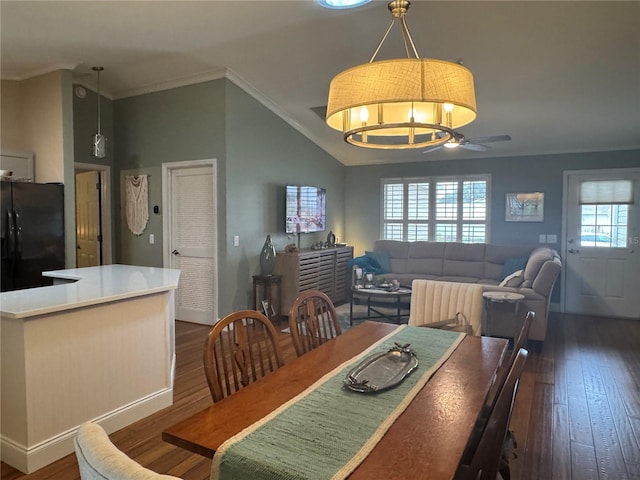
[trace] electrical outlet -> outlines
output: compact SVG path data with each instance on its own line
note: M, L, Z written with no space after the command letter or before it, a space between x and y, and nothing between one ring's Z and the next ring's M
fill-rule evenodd
M237 235L233 237L233 246L235 247L239 246L240 242L239 240L239 236Z
M154 244L155 240L155 238L154 234L149 234L149 244Z
M546 235L544 234L539 234L539 243L544 244L542 243L546 243Z
M555 234L547 234L547 243L554 244L558 243L557 242L557 235Z

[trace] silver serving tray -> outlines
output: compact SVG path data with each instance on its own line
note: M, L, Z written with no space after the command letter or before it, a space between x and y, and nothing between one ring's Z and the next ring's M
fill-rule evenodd
M418 362L415 352L409 348L409 344L403 345L396 344L396 346L386 352L375 354L366 358L349 372L343 382L346 387L354 391L361 393L373 393L394 387L404 380L411 372L417 368Z

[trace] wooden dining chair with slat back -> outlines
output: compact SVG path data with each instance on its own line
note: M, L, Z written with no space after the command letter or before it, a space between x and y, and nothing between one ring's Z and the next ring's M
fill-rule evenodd
M534 320L536 315L534 311L528 311L526 315L522 326L517 339L515 337L514 340L513 349L506 367L509 368L513 363L517 354L521 348L526 348L527 343L531 326Z
M469 463L461 463L455 476L455 480L495 480L501 467L500 463L503 457L503 452L519 381L528 353L526 349L520 349L516 355L515 360L497 397L495 404L490 413L477 446L473 452Z
M308 290L298 296L292 305L289 315L289 322L292 339L297 355L300 356L342 333L336 309L327 295L317 290Z
M480 413L463 457L463 462L469 462L474 450L476 449L482 433L487 424L488 418L496 403L499 395L514 364L518 352L526 346L531 325L535 317L535 311L529 311L526 315L517 339L514 340L514 347L507 361L503 360L496 372L494 380L488 393L486 399L484 406ZM510 435L515 439L515 435L513 431L509 431Z
M259 312L252 310L243 310L228 315L213 326L206 341L203 354L205 373L214 403L283 366L283 355L277 339L277 332L268 318Z

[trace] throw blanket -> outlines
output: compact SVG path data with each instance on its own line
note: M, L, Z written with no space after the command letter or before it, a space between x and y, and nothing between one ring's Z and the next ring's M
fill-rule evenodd
M359 355L333 370L292 400L227 441L217 450L212 463L212 479L232 480L237 479L315 479L320 480L345 478L362 462L439 367L443 364L466 335L447 331L409 327L403 325ZM396 343L410 343L418 358L418 368L396 387L374 394L362 394L343 388L343 380L351 368L373 352L386 352Z

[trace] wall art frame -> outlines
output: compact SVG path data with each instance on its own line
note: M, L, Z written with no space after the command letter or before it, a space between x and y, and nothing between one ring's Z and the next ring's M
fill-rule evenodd
M505 222L544 222L544 193L540 192L523 192L521 193L506 193L505 198Z

